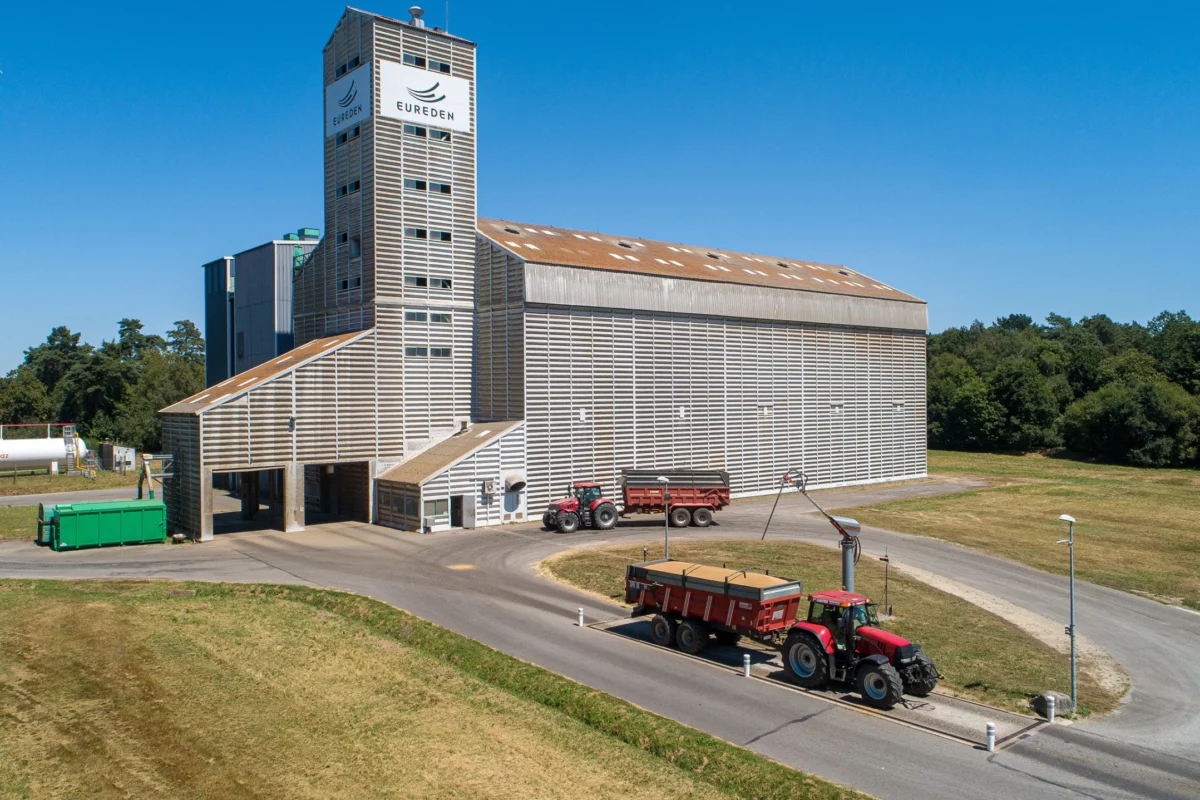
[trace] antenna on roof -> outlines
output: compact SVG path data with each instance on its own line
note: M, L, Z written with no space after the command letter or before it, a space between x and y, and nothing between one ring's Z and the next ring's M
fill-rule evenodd
M411 24L415 27L420 28L424 28L425 26L423 19L424 11L421 7L415 5L409 8L409 12L411 16Z

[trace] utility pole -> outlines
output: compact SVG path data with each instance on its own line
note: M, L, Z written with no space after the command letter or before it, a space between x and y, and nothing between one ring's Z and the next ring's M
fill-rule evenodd
M1075 570L1073 544L1073 528L1075 521L1074 517L1064 514L1057 519L1069 523L1069 536L1067 540L1059 540L1057 544L1067 544L1069 552L1070 617L1069 624L1065 631L1070 635L1071 686L1071 695L1073 707L1078 707L1077 691L1076 629L1075 618Z
M669 547L669 538L670 510L669 503L670 499L669 490L669 478L665 476L659 476L657 480L663 484L664 500L664 558L670 560Z

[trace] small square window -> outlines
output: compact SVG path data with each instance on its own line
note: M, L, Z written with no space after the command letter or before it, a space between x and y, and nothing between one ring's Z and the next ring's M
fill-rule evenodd
M348 185L342 185L337 188L336 193L336 197L340 198L348 194Z
M354 289L361 288L362 281L361 277L355 277L350 279L349 280L349 288Z
M450 184L442 183L432 182L427 186L430 193L450 195L452 192Z
M337 282L337 291L340 292L348 291L349 287L349 281L344 279Z
M360 65L360 57L356 56L347 63L346 68L348 70L352 70L356 68Z
M427 129L424 127L408 124L403 125L403 132L408 135L423 138L427 138Z
M346 143L348 139L348 133L342 133L338 134L335 140L335 146L340 146Z
M405 178L403 182L404 188L420 191L427 191L427 182L423 180Z
M438 358L451 358L451 347L435 347L430 350L431 357Z
M405 348L405 355L408 357L419 357L421 358L428 357L428 348L424 347L409 346Z
M358 235L350 238L349 243L350 246L349 253L350 258L357 258L361 257L361 239Z
M360 191L360 181L357 180L352 182L348 185L348 193L354 193Z
M437 130L431 130L429 133L429 138L438 141L443 141L447 142L451 141L451 134L449 131Z
M452 288L452 280L447 278L433 278L429 279L429 288L448 289Z
M424 240L429 238L429 233L426 229L416 228L404 228L404 234L406 238Z
M355 126L350 133L349 139L352 140L359 138L360 134L360 126Z
M340 245L348 242L348 233L342 233L337 234L337 241Z
M345 64L338 66L335 70L335 77L340 77L346 73L347 69Z
M439 61L432 59L428 59L428 69L442 73L449 74L451 70L451 67L449 63Z
M418 56L408 53L404 53L402 57L403 63L409 65L422 68L426 67L426 60L424 57Z
M405 321L416 322L423 322L427 321L427 312L406 311L404 317Z
M430 321L434 323L443 324L449 324L452 318L450 314L442 313L435 313L430 315Z
M445 231L441 231L433 230L429 232L429 238L435 241L450 242L452 238L451 232Z
M406 286L418 288L428 288L429 285L428 278L421 276L407 276L403 279Z

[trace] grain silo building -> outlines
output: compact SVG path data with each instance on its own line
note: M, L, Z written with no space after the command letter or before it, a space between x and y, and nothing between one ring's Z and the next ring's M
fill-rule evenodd
M289 530L304 526L305 511L329 511L402 529L436 530L538 519L547 501L572 479L594 479L613 486L624 467L717 467L730 472L736 496L770 492L786 469L803 468L819 486L918 478L925 474L925 303L846 267L476 216L475 44L422 25L347 8L325 49L325 234L294 282L294 350L164 410L164 444L176 457L176 480L167 490L173 525L202 539L212 536L210 485L217 472L279 471Z

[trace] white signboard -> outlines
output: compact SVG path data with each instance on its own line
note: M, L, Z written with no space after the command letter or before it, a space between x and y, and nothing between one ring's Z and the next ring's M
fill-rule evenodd
M441 73L380 60L380 114L385 117L446 129L468 132L472 130L470 107L470 85L468 81Z
M325 101L326 127L326 137L332 136L344 129L352 127L371 117L372 100L371 85L371 66L366 64L345 75L327 87Z

